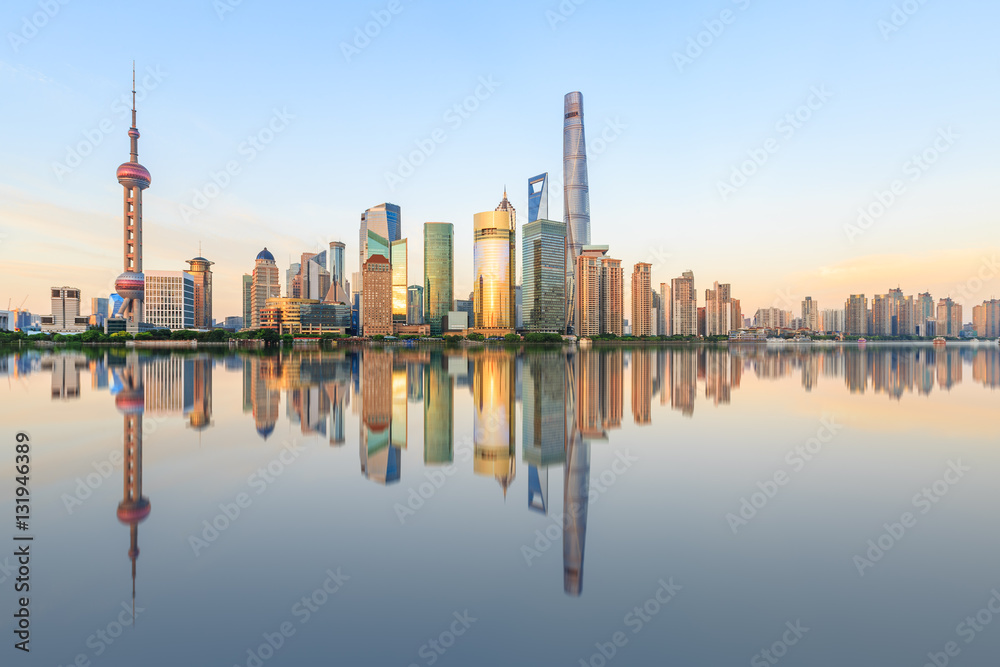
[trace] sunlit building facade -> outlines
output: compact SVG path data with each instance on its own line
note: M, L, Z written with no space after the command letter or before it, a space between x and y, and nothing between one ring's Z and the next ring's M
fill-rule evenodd
M200 256L186 261L190 267L185 271L192 277L194 288L194 329L210 329L213 325L212 296L212 274L211 267L214 263Z
M650 336L652 332L651 283L651 264L640 262L634 265L631 283L632 295L632 334L637 337Z
M962 329L962 305L953 301L950 297L940 299L937 308L937 316L936 335L948 337L958 337Z
M407 301L408 279L407 271L408 255L407 238L391 242L390 259L392 279L392 320L394 325L398 324L403 325L407 324Z
M516 325L515 294L515 212L505 193L500 205L493 211L474 214L474 329L489 335L500 335L513 332Z
M864 294L851 295L845 303L845 320L846 332L851 335L866 335L869 333L868 324L868 300Z
M166 328L174 330L195 328L195 289L193 277L187 271L146 271L145 276L145 322L153 328Z
M392 295L391 272L389 260L381 255L373 255L364 264L362 283L362 331L364 336L387 335L392 335L393 331L392 320Z
M672 320L671 329L673 335L694 336L698 334L697 323L697 295L695 289L695 279L692 271L684 271L680 277L671 280L671 310Z
M251 297L250 328L256 329L260 327L260 313L266 305L267 299L280 297L280 291L279 272L272 254L265 247L257 256L252 278Z

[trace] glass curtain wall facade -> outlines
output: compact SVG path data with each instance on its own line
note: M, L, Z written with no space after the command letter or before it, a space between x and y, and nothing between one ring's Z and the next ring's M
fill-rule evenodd
M430 325L432 335L440 335L442 331L442 320L452 308L454 277L454 227L452 223L438 222L427 222L424 226L424 322Z
M407 238L392 242L390 251L391 255L390 259L392 278L392 318L393 324L405 325L407 321L407 298L408 282L407 267L408 255Z
M566 224L554 221L539 219L524 225L522 243L522 305L525 330L535 332L564 332L566 318L565 280L566 240Z

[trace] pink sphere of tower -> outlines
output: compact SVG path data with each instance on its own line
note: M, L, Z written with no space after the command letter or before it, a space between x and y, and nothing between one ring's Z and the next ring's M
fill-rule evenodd
M115 287L117 294L126 300L142 300L144 296L144 274L136 272L124 272L118 276L115 282Z

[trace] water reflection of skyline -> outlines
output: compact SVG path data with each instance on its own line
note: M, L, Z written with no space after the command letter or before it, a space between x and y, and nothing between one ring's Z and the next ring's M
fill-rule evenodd
M336 448L346 443L346 414L357 415L360 473L367 481L383 486L402 481L402 451L422 447L419 457L427 467L455 464L456 398L464 387L472 397L473 475L494 478L504 498L517 476L517 403L521 406L521 460L527 469L527 512L548 515L550 468L563 472L562 527L564 593L582 595L593 443L610 441L615 430L622 428L626 385L630 390L632 424L641 428L655 423L654 402L692 417L699 398L714 408L727 405L748 375L767 381L796 377L805 393L831 382L854 394L874 393L898 402L907 394L925 395L959 386L971 370L972 382L992 389L1000 386L1000 351L994 346L953 346L943 349L921 345L860 348L844 346L778 350L762 346L681 348L541 349L515 354L503 348L452 348L396 351L384 349L285 351L270 355L197 354L151 354L113 349L43 353L36 351L0 356L0 372L12 379L39 373L50 373L52 401L74 400L81 396L81 372L89 372L91 391L109 393L123 417L124 479L118 519L129 527L134 602L139 524L149 516L151 504L142 491L142 419L181 417L198 433L213 428L213 374L218 365L224 372L242 373L242 410L264 442L274 433L284 400L284 417L304 435L321 438ZM423 438L409 438L409 419L422 408Z

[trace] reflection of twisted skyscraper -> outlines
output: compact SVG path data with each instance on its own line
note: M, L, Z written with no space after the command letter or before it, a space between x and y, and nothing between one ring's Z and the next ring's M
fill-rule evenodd
M129 555L132 565L132 597L134 609L135 595L136 562L139 555L138 540L138 524L148 516L151 509L149 501L142 494L142 419L144 411L144 390L142 382L142 374L137 358L134 354L127 362L121 378L123 388L115 397L116 406L124 415L124 443L123 480L124 484L123 500L118 504L117 514L119 521L130 526L130 544Z
M587 387L585 376L580 374L581 366L587 362L586 355L576 354L566 363L567 430L565 453L563 516L563 541L564 593L578 597L582 592L584 558L589 496L590 442L575 426L577 420L572 415L579 405L576 399L578 391Z
M566 269L568 326L575 332L574 314L576 309L576 295L574 276L576 260L583 246L590 244L590 210L585 137L583 117L583 100L581 92L572 92L565 95L564 102L564 127L563 138L564 220L567 226L567 256Z

